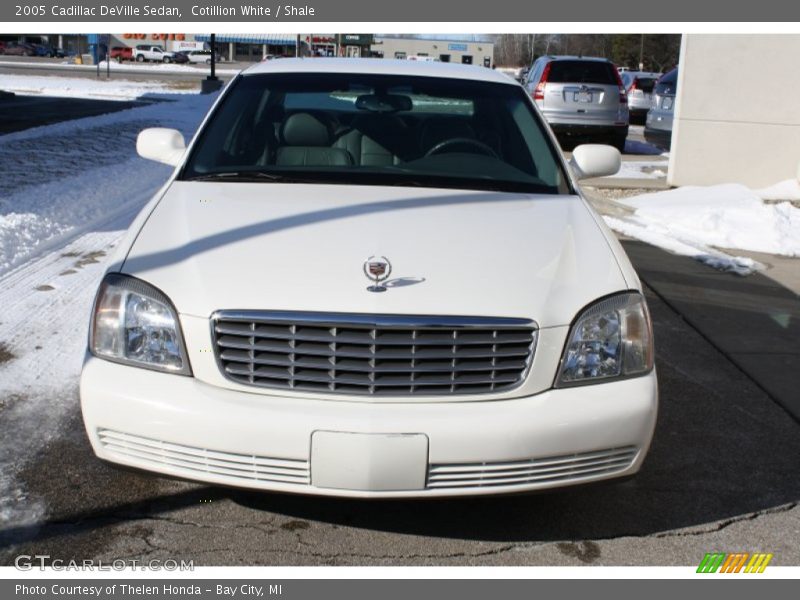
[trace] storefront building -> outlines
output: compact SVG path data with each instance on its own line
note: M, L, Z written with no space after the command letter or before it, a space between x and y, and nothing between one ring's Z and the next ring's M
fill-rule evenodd
M395 37L377 37L371 47L372 55L386 59L417 60L428 60L478 65L490 68L494 67L494 43L486 41L472 41L428 39Z

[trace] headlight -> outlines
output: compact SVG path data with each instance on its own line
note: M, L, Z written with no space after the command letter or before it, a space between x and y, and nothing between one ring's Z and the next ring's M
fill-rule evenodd
M595 383L618 377L628 377L646 373L652 369L654 357L652 327L647 307L643 296L636 292L627 292L603 299L590 306L582 312L570 330L556 385L563 386Z
M117 362L179 374L192 375L176 312L168 298L156 288L136 278L118 274L108 274L101 285L95 302L90 331L89 348L95 356Z

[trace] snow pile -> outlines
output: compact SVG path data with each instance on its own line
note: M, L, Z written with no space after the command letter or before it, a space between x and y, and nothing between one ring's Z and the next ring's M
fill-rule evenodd
M176 86L178 82L112 80L70 77L36 76L4 74L0 83L3 90L22 95L42 95L60 97L94 98L112 100L132 100L148 94L197 94L199 90L199 84L190 88Z
M755 192L737 183L705 187L689 186L659 193L647 194L619 200L635 210L629 217L605 217L607 224L616 231L675 253L694 257L716 268L746 274L760 267L758 263L747 258L732 256L715 248L736 249L789 256L800 256L800 210L787 202L768 204Z
M753 191L757 196L764 200L777 201L800 201L800 182L796 179L789 179L765 188Z
M610 176L610 178L635 179L646 179L650 180L663 179L666 177L667 173L668 162L663 160L661 161L622 161L620 169L616 174Z

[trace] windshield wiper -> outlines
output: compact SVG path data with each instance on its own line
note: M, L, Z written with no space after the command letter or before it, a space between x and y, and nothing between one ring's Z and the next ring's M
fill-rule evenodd
M310 182L310 180L262 171L227 171L223 172L217 172L194 176L183 179L185 181L222 181L251 182L266 181L275 182L298 183L305 183Z

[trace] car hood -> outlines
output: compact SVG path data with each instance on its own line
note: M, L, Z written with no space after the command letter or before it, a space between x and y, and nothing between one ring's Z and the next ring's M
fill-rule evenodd
M588 208L579 197L415 188L306 184L177 182L171 185L136 238L121 269L165 291L180 313L208 318L215 310L281 310L389 314L485 316L531 318L543 327L569 324L582 307L599 297L627 287L615 257ZM387 257L393 267L385 293L371 293L362 265L371 255Z

